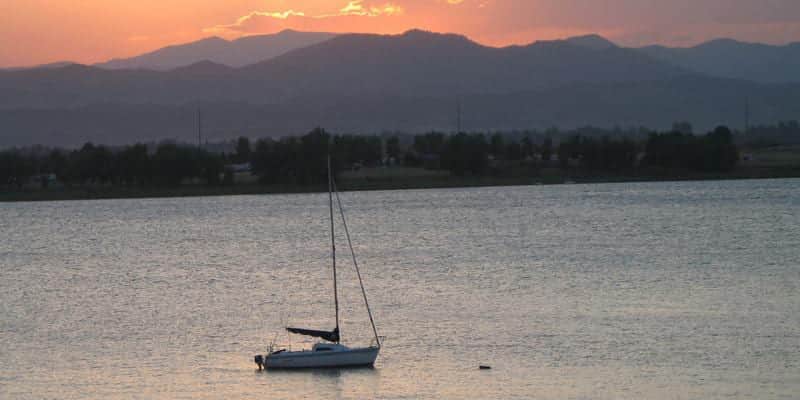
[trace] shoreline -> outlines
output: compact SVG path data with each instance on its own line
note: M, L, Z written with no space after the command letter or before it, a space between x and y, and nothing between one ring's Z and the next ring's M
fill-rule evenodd
M795 168L760 170L743 170L730 173L710 174L693 174L669 176L639 175L565 175L537 177L500 177L494 176L464 177L392 178L370 178L344 179L339 182L340 191L418 190L425 189L519 186L575 184L701 181L765 179L800 178L800 167ZM319 193L327 191L327 185L286 185L238 184L223 186L187 185L173 187L155 186L87 186L0 192L0 203L87 200L163 198L283 194Z

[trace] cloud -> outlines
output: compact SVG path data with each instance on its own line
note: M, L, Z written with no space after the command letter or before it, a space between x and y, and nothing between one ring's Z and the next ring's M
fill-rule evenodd
M721 36L777 42L796 40L800 22L800 1L796 0L647 0L344 0L310 0L276 1L270 4L292 4L292 8L250 12L229 23L205 28L204 32L229 37L276 32L284 29L341 32L399 33L412 28L443 32L462 33L483 43L493 45L524 44L537 40L562 38L573 35L596 33L618 40L625 45L636 45L652 40L667 44L689 44Z
M363 0L351 0L337 11L332 13L313 15L309 15L301 11L290 10L274 12L264 11L254 11L239 18L234 22L230 24L217 25L203 30L203 32L232 36L254 33L265 33L287 28L334 31L341 31L341 26L350 27L354 26L342 23L349 19L362 18L393 17L403 15L405 11L403 7L393 3L386 3L376 4L371 2L367 3Z
M353 0L340 10L338 14L319 16L318 18L348 16L366 16L370 17L387 16L399 15L403 13L403 8L393 4L387 3L381 6L364 6L363 0Z

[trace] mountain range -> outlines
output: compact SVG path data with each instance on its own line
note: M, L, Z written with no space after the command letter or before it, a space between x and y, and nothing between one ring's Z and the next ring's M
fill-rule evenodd
M654 45L634 49L651 57L691 71L717 77L747 80L766 83L800 82L800 43L793 43L781 46L742 42L730 39L716 39L696 46L683 48ZM338 34L331 33L285 30L275 34L248 36L230 41L215 36L186 44L170 46L138 56L122 59L116 59L93 65L104 69L144 69L164 71L207 61L231 67L240 67L268 60L298 49L329 40ZM620 46L598 35L587 35L567 39L562 42L595 50L606 50ZM52 68L70 64L61 62L39 66Z
M122 59L114 59L106 62L95 64L95 66L108 69L138 69L167 70L183 67L203 61L207 61L232 67L240 67L276 57L293 50L322 42L337 35L331 33L303 32L291 30L285 30L275 34L246 36L232 41L217 37L207 38L186 44L170 46L135 57Z
M661 46L647 46L638 50L654 58L694 71L717 77L746 80L765 83L800 82L800 42L781 46L741 42L729 39L717 39L691 48L672 48Z
M676 120L689 120L702 130L718 124L739 124L743 119L745 97L750 103L754 122L797 118L800 105L800 70L741 78L734 67L721 61L714 63L695 55L703 51L649 47L637 49L620 47L597 35L499 48L483 46L463 36L413 30L400 35L347 34L337 35L286 31L278 34L228 41L213 39L163 49L138 57L91 66L73 64L29 69L0 71L0 146L40 143L72 146L88 140L112 144L161 139L193 140L196 136L196 110L202 109L204 137L222 140L241 135L256 137L301 133L319 125L332 130L366 133L387 130L421 131L433 129L453 130L456 104L461 103L465 129L518 129L585 125L666 127ZM791 53L797 46L770 47L771 51ZM728 41L724 51L744 59Z

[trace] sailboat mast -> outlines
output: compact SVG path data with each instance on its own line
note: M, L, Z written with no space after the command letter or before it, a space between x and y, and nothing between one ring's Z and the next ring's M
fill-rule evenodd
M341 215L342 221L352 258L354 266L356 272L366 308L368 313L369 320L371 324L377 346L381 347L380 337L379 336L376 328L367 297L362 278L350 236L342 204L334 180L333 185L339 210Z
M329 201L330 220L331 242L332 265L333 269L333 279L334 299L335 307L336 329L337 333L339 330L339 315L338 296L337 281L336 258L335 236L334 225L333 202L333 184L330 155L328 155L327 163L328 171Z

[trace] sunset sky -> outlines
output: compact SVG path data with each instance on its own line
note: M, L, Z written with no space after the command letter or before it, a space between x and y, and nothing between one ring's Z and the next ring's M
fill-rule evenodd
M621 44L632 46L655 43L685 46L720 37L779 44L800 40L800 0L135 0L0 0L0 66L20 66L67 60L85 63L105 61L114 57L127 57L172 44L182 43L214 35L231 39L245 35L276 32L288 28L309 31L399 33L411 28L462 33L479 42L490 45L522 44L542 39L551 39L589 33L599 33Z

